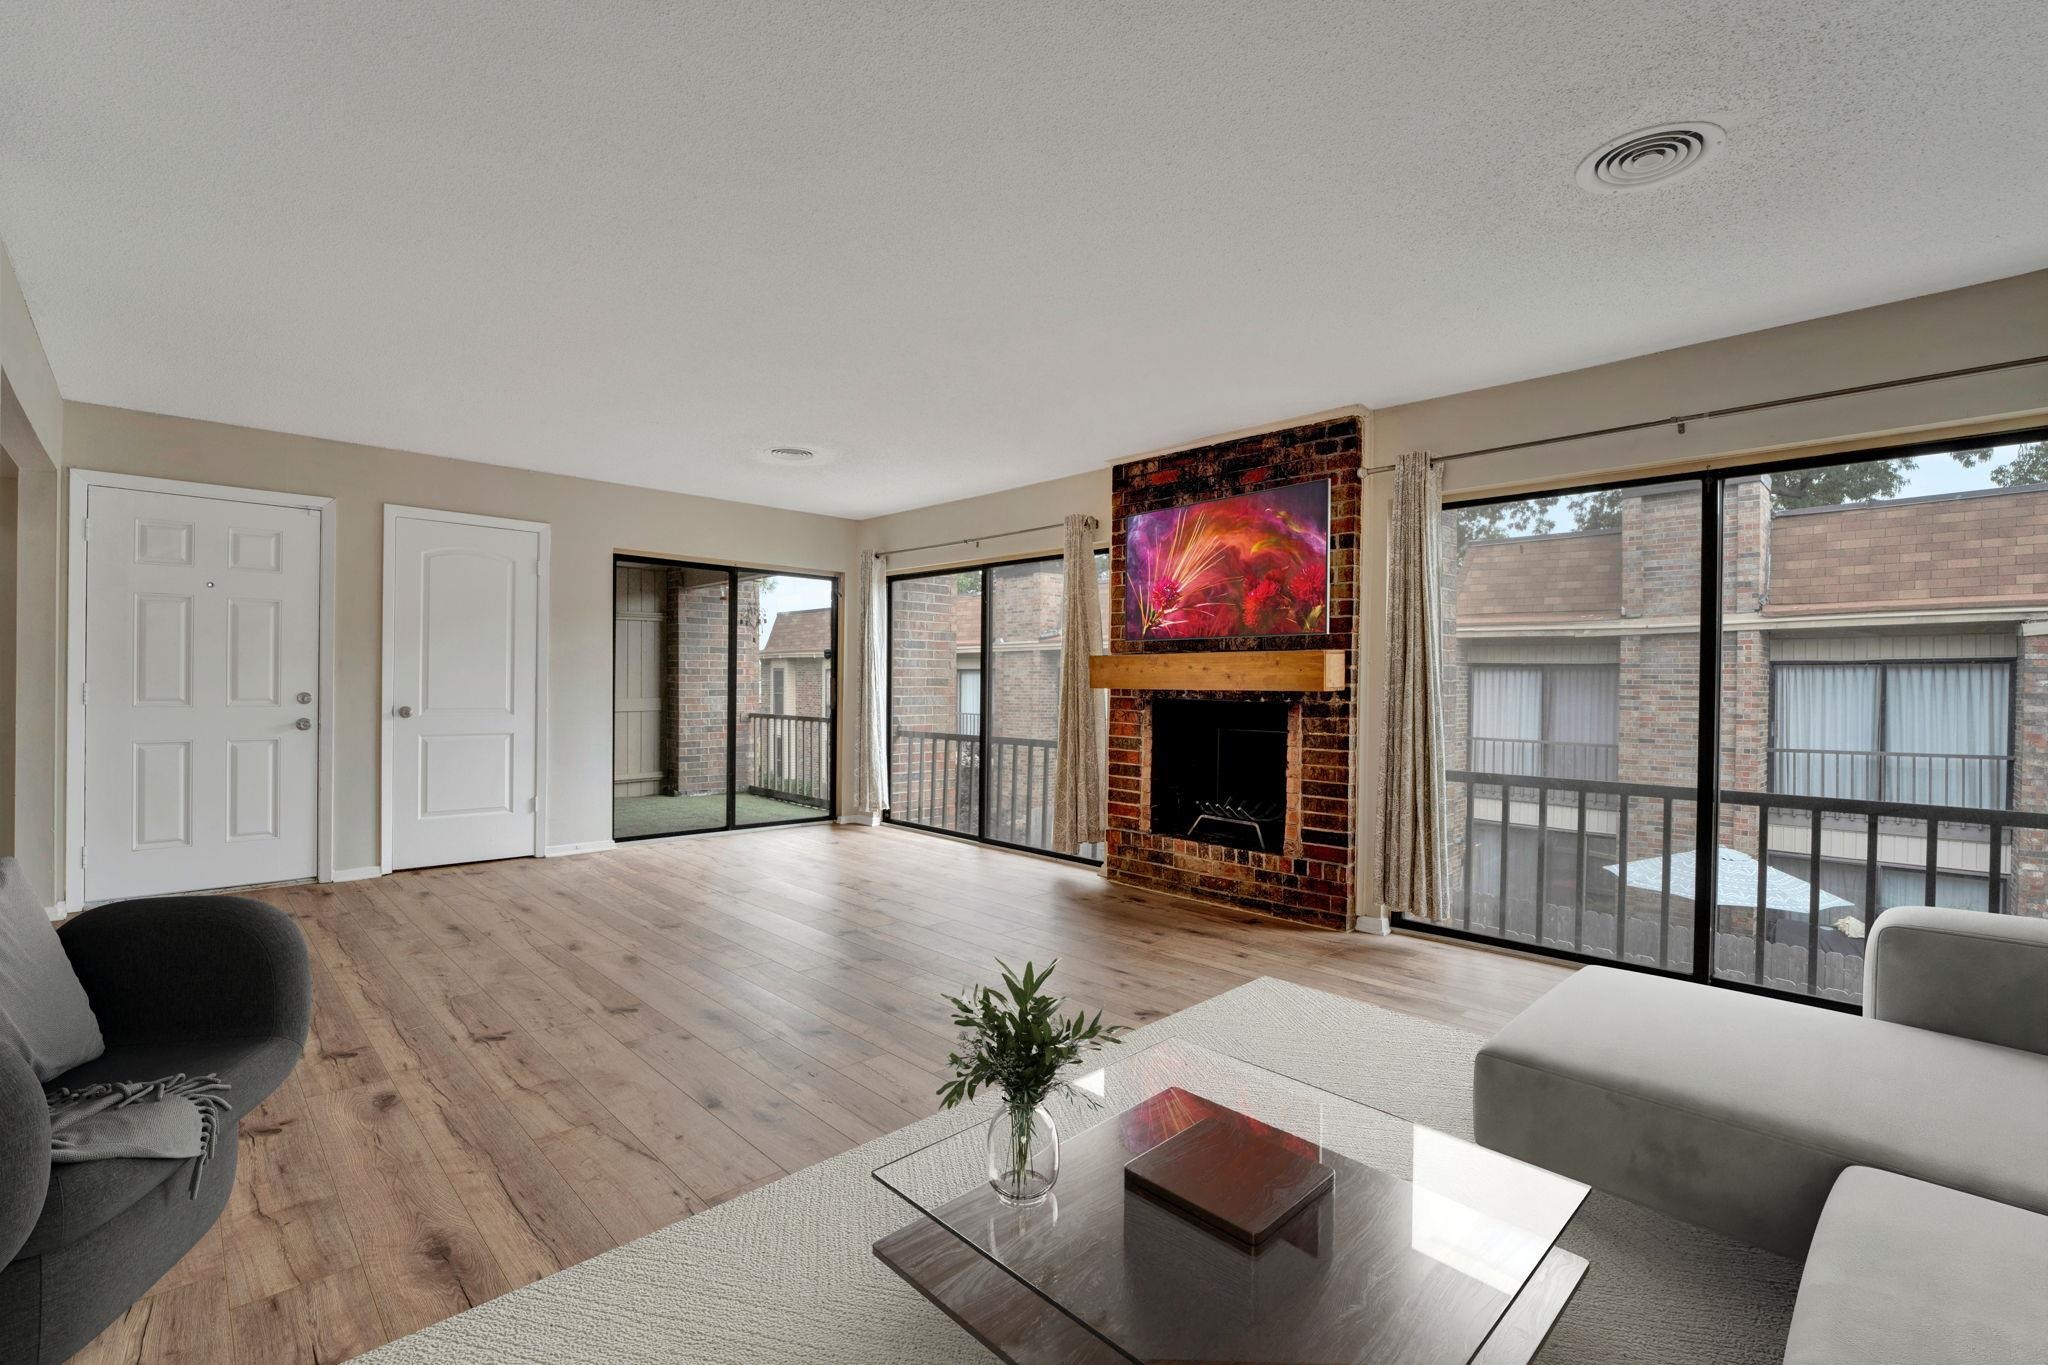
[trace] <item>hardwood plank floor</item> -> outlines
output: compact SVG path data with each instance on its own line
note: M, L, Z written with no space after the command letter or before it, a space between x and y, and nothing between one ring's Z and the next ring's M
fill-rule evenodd
M77 1360L88 1365L308 1362L330 1365L930 1113L951 1036L939 992L994 978L993 959L1060 958L1055 987L1115 1022L1136 1026L1265 974L1484 1032L1498 1027L1570 971L1554 963L1414 936L1335 935L1117 887L1083 867L903 830L805 826L636 844L582 857L423 870L357 884L277 887L260 894L291 914L307 933L315 979L313 1031L295 1076L241 1125L237 1188L219 1227Z

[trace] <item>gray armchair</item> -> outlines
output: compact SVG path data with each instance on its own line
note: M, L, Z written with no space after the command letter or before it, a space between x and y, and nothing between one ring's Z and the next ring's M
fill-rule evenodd
M1897 907L1881 914L1866 945L1865 1017L2048 1056L2048 920L1934 907Z
M230 1083L231 1118L238 1121L287 1079L301 1052L309 1027L310 975L304 939L287 915L261 902L236 897L195 896L117 903L90 910L59 928L59 939L89 998L107 1047L103 1055L62 1075L52 1085L148 1080L175 1073L216 1073ZM190 1167L187 1161L120 1159L51 1166L46 1101L34 1074L10 1049L0 1049L0 1291L0 1361L59 1362L78 1351L117 1318L204 1235L226 1204L234 1180L236 1143L224 1140L215 1151L196 1199L188 1197Z

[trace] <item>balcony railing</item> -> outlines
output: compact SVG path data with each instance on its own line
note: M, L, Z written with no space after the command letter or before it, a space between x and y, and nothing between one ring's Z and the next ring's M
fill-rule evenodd
M1489 937L1682 972L1691 970L1694 935L1693 877L1698 820L1697 791L1688 786L1533 776L1511 771L1462 770L1446 773L1455 800L1462 799L1463 820L1453 820L1456 866L1452 925ZM1863 942L1870 922L1888 903L1882 893L1883 872L1901 870L1900 849L1917 846L1914 893L1923 903L1940 904L1942 880L1960 875L1985 879L1989 910L2008 909L2008 859L2013 832L2048 832L2048 815L1964 806L1724 790L1712 942L1714 976L1822 998L1861 1000ZM1836 887L1850 891L1838 873L1844 860L1857 865L1853 896L1824 889L1823 861L1836 866ZM1967 849L1969 866L1954 864Z
M800 805L830 808L831 718L760 712L747 714L749 745L747 791Z
M1056 740L994 736L985 741L976 733L897 729L892 741L891 819L962 833L980 833L981 755L987 754L989 806L987 838L1034 848L1049 848Z
M1469 765L1473 770L1522 775L1578 779L1612 780L1618 776L1618 745L1609 743L1473 737L1469 738Z
M1813 797L1883 800L1976 808L2004 808L2009 805L2012 757L2000 755L1779 747L1770 750L1771 784L1774 791Z

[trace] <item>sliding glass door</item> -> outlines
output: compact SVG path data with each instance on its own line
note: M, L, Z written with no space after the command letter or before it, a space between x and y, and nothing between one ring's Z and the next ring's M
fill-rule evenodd
M2048 570L2048 433L2032 432L1970 447L1931 447L1450 506L1441 525L1451 898L1449 932L1745 989L1852 1006L1863 1000L1864 945L1874 919L1891 906L1932 904L1985 913L2048 914L2048 657L2039 628Z
M831 578L620 557L615 563L613 836L621 840L830 818L835 788L837 581Z
M1039 851L1050 851L1064 611L1064 561L1051 557L969 569L896 576L890 580L889 709L891 821ZM1096 555L1097 599L1107 601L1107 555Z

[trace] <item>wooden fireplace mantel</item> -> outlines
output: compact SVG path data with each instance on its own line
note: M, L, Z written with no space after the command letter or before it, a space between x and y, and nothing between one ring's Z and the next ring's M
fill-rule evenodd
M1093 688L1132 690L1229 691L1271 692L1276 691L1334 692L1345 689L1345 653L1341 650L1263 650L1094 655L1090 657L1090 683Z

